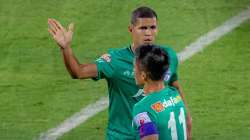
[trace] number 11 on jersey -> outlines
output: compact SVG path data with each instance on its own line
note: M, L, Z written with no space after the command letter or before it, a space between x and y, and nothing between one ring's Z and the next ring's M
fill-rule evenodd
M171 134L172 140L178 140L177 130L175 116L174 112L170 112L170 118L168 122L168 127L171 131ZM180 108L180 113L178 118L179 120L180 125L182 125L183 130L184 140L187 140L186 127L186 121L185 117L184 110L183 108Z

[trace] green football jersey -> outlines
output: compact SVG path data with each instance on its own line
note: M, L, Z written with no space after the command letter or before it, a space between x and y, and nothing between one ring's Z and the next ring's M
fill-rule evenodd
M109 50L107 54L97 59L95 62L97 66L98 73L98 77L96 77L96 80L102 79L106 79L108 85L109 103L109 114L107 132L106 139L113 140L117 139L122 140L132 140L136 138L133 134L133 129L131 125L132 119L132 111L134 104L141 100L143 96L142 95L142 91L135 83L133 67L134 57L133 51L131 49L130 45L123 48L119 49L115 49ZM177 80L177 75L176 71L177 71L178 60L176 54L173 50L169 48L164 48L168 54L170 58L170 68L165 77L166 83L170 83Z
M136 134L136 138L140 140L140 135L145 134L139 130L140 127L147 123L154 123L157 129L159 137L159 140L185 140L187 139L186 130L186 111L184 103L178 92L175 88L171 87L167 88L165 88L157 92L152 93L146 96L134 106L133 113L133 123L132 125L134 129L134 133ZM148 132L151 134L153 133Z

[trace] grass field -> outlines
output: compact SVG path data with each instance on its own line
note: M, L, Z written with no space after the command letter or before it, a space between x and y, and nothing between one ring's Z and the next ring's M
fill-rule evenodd
M160 30L157 43L171 45L178 52L197 38L222 23L229 18L235 15L250 5L250 0L213 0L209 1L203 0L198 1L194 0L167 1L137 1L132 3L127 0L123 1L71 0L38 0L34 1L30 0L0 0L0 75L0 140L30 140L37 137L43 132L56 126L82 108L103 96L107 95L105 81L97 82L90 80L71 80L65 69L58 49L47 32L47 18L52 17L57 19L66 25L72 21L76 26L73 43L74 52L81 62L92 62L109 48L116 48L128 43L130 39L127 29L130 13L134 8L140 5L149 5L157 11L159 18ZM250 103L248 96L250 81L250 66L248 62L250 51L250 20L235 30L214 43L202 52L181 64L179 69L181 82L193 117L193 135L196 140L227 139L249 139L250 123L248 118L250 114L248 110ZM107 116L107 110L95 116L85 123L60 138L65 140L80 139L90 139L95 140L104 138Z
M250 114L249 107L250 109L250 98L248 93L250 88L250 65L247 61L250 57L250 20L248 22L227 35L220 40L211 45L204 51L181 65L180 72L182 76L180 80L185 90L189 104L193 120L193 140L248 140L250 136L249 132L250 128L250 121L248 118ZM76 129L75 129L63 136L60 140L67 140L74 139L79 140L83 137L88 137L89 140L102 139L104 134L105 126L107 120L105 117L108 112L103 112L98 115Z

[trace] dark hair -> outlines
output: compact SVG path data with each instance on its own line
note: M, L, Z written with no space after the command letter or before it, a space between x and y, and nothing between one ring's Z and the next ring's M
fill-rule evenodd
M132 12L131 19L131 24L135 25L136 21L137 21L137 18L156 18L157 20L157 15L155 11L152 9L148 7L142 6L144 7L140 7L136 9Z
M167 71L169 66L169 62L167 53L162 48L155 45L143 45L135 49L135 55L136 63L138 64L140 72L141 71L145 71L147 77L154 81L157 81L163 79L164 76Z

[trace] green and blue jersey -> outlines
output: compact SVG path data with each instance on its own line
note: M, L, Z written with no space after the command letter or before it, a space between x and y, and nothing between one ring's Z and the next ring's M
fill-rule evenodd
M109 103L109 114L107 132L106 138L110 140L117 140L115 139L124 140L132 140L136 138L133 134L133 129L131 125L132 119L132 112L133 106L143 98L142 94L142 90L136 85L134 77L133 65L134 59L134 54L129 44L123 48L119 49L113 49L109 50L107 54L97 59L95 62L97 66L98 73L98 77L96 77L96 80L102 79L106 79L108 85ZM177 71L178 61L176 53L172 49L168 47L163 47L168 54L170 61L170 65L169 70L165 76L166 85L167 84L171 85L171 83L177 80Z
M186 109L184 103L177 90L172 87L168 87L156 92L151 93L144 97L142 100L135 104L133 111L133 122L132 127L133 125L135 136L136 134L136 139L139 139L149 135L157 134L160 140L187 140L186 128L187 130L186 123Z

